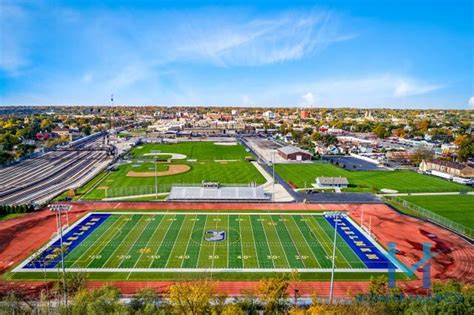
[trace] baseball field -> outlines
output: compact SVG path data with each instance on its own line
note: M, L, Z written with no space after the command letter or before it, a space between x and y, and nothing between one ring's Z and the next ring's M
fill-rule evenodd
M172 185L187 184L199 184L203 181L234 185L238 184L245 185L252 183L263 184L266 180L250 161L254 157L241 144L233 143L195 142L185 142L174 144L145 144L135 147L123 162L114 170L100 174L86 186L78 190L78 194L82 199L94 200L120 196L136 196L142 200L155 199L155 196L146 196L156 192L163 193L169 192Z

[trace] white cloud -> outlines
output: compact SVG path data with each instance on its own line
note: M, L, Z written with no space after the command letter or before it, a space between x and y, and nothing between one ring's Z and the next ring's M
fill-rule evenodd
M425 94L443 87L442 85L430 84L419 82L409 81L402 79L397 84L394 90L394 97L403 97L417 95Z
M308 92L304 94L303 93L302 98L304 102L304 105L314 105L314 100L315 98L313 94L314 93Z
M471 96L468 101L468 104L472 107L474 108L474 96Z

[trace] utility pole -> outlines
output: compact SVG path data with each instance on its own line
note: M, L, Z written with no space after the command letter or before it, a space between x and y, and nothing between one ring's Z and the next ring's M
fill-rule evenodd
M273 155L273 159L272 163L273 173L272 178L273 176L272 193L273 198L275 201L275 150L272 151Z

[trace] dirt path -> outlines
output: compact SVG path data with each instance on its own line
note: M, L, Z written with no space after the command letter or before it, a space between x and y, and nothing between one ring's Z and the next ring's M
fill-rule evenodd
M153 177L157 176L158 177L163 176L174 175L187 172L192 168L188 165L182 164L170 164L172 165L168 165L168 170L166 171L150 172L141 172L129 171L126 176L131 177Z

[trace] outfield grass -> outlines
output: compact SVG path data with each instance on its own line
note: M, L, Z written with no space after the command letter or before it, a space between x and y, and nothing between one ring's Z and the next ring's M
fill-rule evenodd
M155 168L154 162L150 161L154 156L147 156L143 154L155 152L185 154L186 159L174 160L170 163L157 163L157 171L166 171L171 164L177 165L184 164L190 166L190 170L184 173L157 177L158 192L169 192L173 184L198 184L204 181L218 182L222 184L241 184L245 185L250 183L263 184L265 180L258 170L249 162L245 158L252 155L248 153L242 145L227 146L217 145L211 142L187 142L175 144L144 144L133 149L129 154L132 160L127 164L119 166L117 170L100 174L83 188L76 191L82 199L91 200L128 195L138 195L154 193L155 177L133 177L127 176L128 171L141 172L154 172ZM148 199L155 199L153 196Z
M290 181L300 188L306 186L312 188L311 184L315 182L317 177L325 176L328 177L336 177L338 176L347 177L350 185L346 191L353 192L377 192L383 189L389 189L396 190L400 192L446 192L472 190L472 188L431 176L419 174L415 172L406 170L392 171L351 171L329 164L276 164L275 168L278 174L283 177L286 181Z
M444 217L474 230L474 195L441 195L435 196L431 195L429 196L404 196L399 198L401 198Z
M162 153L177 153L186 155L186 159L196 159L202 161L229 160L244 160L246 156L252 157L251 153L246 152L245 147L239 144L237 145L217 145L212 142L181 142L183 143L171 144L147 144L136 147L132 150L131 155L138 157L145 156L146 153L151 153L154 151L158 151Z
M271 276L273 274L258 272L264 269L279 270L307 270L318 278L327 278L316 273L314 269L320 269L323 275L331 268L332 240L334 229L324 216L316 214L296 213L292 214L266 213L129 213L100 213L90 214L75 230L83 232L66 232L64 245L73 247L65 256L65 270L75 269L95 273L100 277L100 271L106 268L114 268L102 274L102 279L117 278L136 279L148 275L148 279L157 278L181 279L186 272L195 278L198 270L203 271L201 275L210 273L230 279L257 279L256 274ZM342 227L337 236L336 269L350 270L344 279L350 279L355 274L361 272L372 272L341 236ZM59 255L52 255L55 244L49 246L44 254L36 255L29 270L33 270L55 272L59 262ZM224 231L224 237L217 241L211 241L209 231ZM91 232L73 245L79 235L91 228ZM367 243L365 247L374 249L373 244ZM19 274L13 278L30 277ZM183 269L182 273L177 273L175 269ZM162 271L170 269L171 275ZM238 273L229 272L240 268ZM104 220L99 223L99 216ZM117 275L121 272L127 276ZM46 269L42 268L47 261Z

